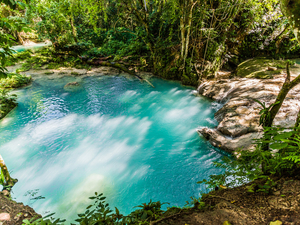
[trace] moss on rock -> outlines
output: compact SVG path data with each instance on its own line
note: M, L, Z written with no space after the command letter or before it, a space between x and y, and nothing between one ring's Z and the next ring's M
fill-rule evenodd
M239 64L236 70L236 76L241 77L251 78L266 79L271 79L275 75L281 74L281 72L285 70L286 62L287 61L282 60L278 60L262 58L253 58L255 59L250 59L243 62L243 63ZM276 68L274 69L269 70L271 69L270 68Z

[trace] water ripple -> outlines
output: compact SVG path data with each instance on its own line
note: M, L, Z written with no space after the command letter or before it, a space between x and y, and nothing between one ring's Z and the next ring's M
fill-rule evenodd
M88 197L96 191L105 193L112 207L117 206L123 214L130 213L133 206L150 200L168 202L172 205L183 206L190 196L198 197L207 188L195 183L213 174L222 172L212 166L213 161L219 161L223 155L198 136L196 128L200 126L212 127L216 125L213 116L219 105L204 98L192 96L191 90L176 83L157 79L151 81L156 88L151 88L145 83L120 77L87 78L80 80L69 76L55 81L41 78L34 81L32 86L18 91L20 105L0 123L0 151L9 166L13 171L12 175L20 180L14 189L14 196L19 201L28 201L24 195L28 190L39 189L39 194L47 198L31 204L40 214L48 211L57 212L58 217L69 219L74 217L76 213L82 211L89 204ZM80 87L71 91L64 88L65 83L79 81Z

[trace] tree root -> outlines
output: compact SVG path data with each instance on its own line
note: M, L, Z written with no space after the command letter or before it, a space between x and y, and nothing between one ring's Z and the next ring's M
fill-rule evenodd
M135 73L135 71L131 70L130 70L123 65L119 63L115 62L103 61L104 58L100 58L102 59L97 59L87 60L87 64L99 66L104 66L116 68L124 72L134 76L138 78L141 81L145 81L151 86L154 88L155 88L153 84L149 81L147 79L143 78ZM81 59L86 60L82 57L80 57Z

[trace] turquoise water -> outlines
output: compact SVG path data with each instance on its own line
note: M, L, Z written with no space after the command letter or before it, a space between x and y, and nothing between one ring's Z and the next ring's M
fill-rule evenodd
M220 160L223 155L198 136L195 129L201 126L216 126L213 116L218 105L202 97L196 97L191 94L192 90L175 82L170 82L155 78L151 80L155 89L144 83L118 76L84 78L66 77L54 80L45 78L34 80L31 86L17 91L19 106L8 115L0 124L0 152L14 177L20 179L12 191L15 199L30 205L39 213L56 212L56 216L68 219L75 218L76 214L81 212L92 202L87 198L93 195L95 191L104 193L111 207L118 207L121 213L127 214L137 205L150 200L170 203L170 206L183 206L191 196L199 197L201 192L206 191L205 187L195 183L221 171L212 166L213 161ZM64 90L64 84L77 80L80 84L79 88ZM33 197L42 196L46 199L36 200L25 194L29 191L38 193Z
M48 43L37 43L33 45L30 45L26 46L22 45L12 46L12 49L16 51L17 52L22 52L26 50L30 50L29 49L33 51L35 51L48 46L50 46L53 44L46 42Z

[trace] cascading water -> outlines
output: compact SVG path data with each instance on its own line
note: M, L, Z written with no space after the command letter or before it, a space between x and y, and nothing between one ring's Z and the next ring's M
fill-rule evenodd
M45 77L33 80L32 85L17 91L19 105L0 123L0 151L11 171L11 176L19 179L13 190L13 196L16 200L29 204L39 213L56 212L56 216L70 220L76 218L76 214L83 212L86 206L93 202L87 198L97 192L104 193L111 207L118 207L121 213L127 214L137 205L151 200L171 203L170 206L183 206L190 196L199 197L201 192L206 192L205 187L195 183L213 174L217 174L222 171L213 167L211 162L220 160L223 155L198 136L196 129L200 126L215 127L213 103L205 98L192 96L190 89L177 83L154 78L150 81L154 84L155 89L145 83L116 76L77 78L68 76L51 80ZM64 90L65 83L78 81L80 86ZM46 199L36 200L36 196L42 196ZM33 197L28 194L38 192Z

